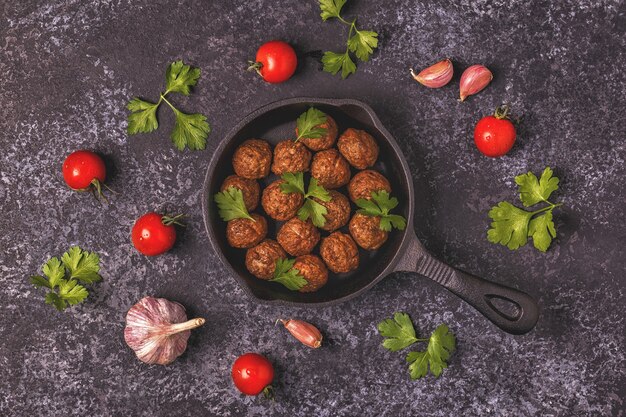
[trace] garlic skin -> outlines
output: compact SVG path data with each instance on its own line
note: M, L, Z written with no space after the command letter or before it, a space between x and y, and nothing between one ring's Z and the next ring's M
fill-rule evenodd
M423 70L417 75L411 67L410 72L412 77L421 84L429 88L439 88L444 86L449 83L453 76L453 72L454 72L452 63L450 59L445 59Z
M290 333L299 341L305 345L314 348L319 348L321 345L323 337L319 330L311 324L304 321L291 319L287 320L281 319L279 320Z
M493 78L491 71L486 67L482 65L473 65L466 69L463 73L460 80L460 101L463 102L468 96L476 94L484 89L490 83Z
M165 365L172 362L185 351L190 334L190 330L205 324L205 318L195 318L188 321L185 309L181 304L161 298L147 297L142 299L130 308L126 316L126 326L124 330L124 338L129 347L134 350L138 359L146 363Z

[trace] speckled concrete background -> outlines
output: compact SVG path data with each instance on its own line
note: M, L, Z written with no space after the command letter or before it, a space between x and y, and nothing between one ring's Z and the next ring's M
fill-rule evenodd
M625 391L625 168L625 9L622 1L541 2L507 1L414 2L350 0L345 12L381 34L379 53L346 82L319 71L315 61L303 61L295 78L280 86L269 86L241 69L262 41L278 37L295 44L300 52L341 47L345 29L336 23L321 23L316 1L65 1L0 3L0 137L2 148L0 176L0 295L1 416L169 416L174 415L273 416L623 416ZM201 220L200 192L206 165L219 141L236 121L257 107L280 98L306 96L357 98L371 104L406 153L420 194L415 231L431 251L445 261L476 274L526 290L538 299L544 311L535 330L526 336L510 336L498 330L452 294L411 273L392 275L364 296L339 306L317 310L260 306L245 297L211 251ZM486 241L487 209L502 199L515 200L514 175L551 165L561 179L558 239L546 255L526 247L514 253ZM127 137L125 104L134 94L155 99L169 61L182 58L203 70L194 95L177 100L184 109L204 112L213 126L207 151L176 152L167 136L173 122L168 112L161 113L162 128L155 135ZM148 293L183 302L191 314L207 317L208 324L193 333L187 353L170 367L147 366L136 360L123 341L124 315L134 302ZM409 312L424 335L444 320L458 336L458 350L441 378L410 381L402 356L384 351L374 325L397 310ZM73 243L101 253L104 281L94 286L88 302L59 314L43 303L42 291L31 288L27 280L49 256L61 253ZM157 258L142 257L130 246L129 229L138 216L153 208L188 213L188 224L173 251ZM81 147L102 152L110 167L111 204L104 206L63 186L60 168L65 155ZM515 149L505 158L493 160L478 155L470 138L474 122L504 101L525 117ZM247 351L263 352L276 364L278 400L274 403L240 396L230 382L230 366L237 355ZM273 322L278 317L299 317L317 323L327 336L327 346L314 352L298 345ZM407 75L409 66L423 67L443 57L453 58L458 74L449 87L434 91L421 87ZM455 101L461 68L481 62L493 69L496 79L486 91L462 104Z

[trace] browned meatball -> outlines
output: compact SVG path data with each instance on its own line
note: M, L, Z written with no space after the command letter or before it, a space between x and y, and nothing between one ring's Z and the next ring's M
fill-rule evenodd
M293 268L298 270L301 275L307 280L308 284L299 289L300 292L312 292L316 291L325 285L328 280L328 271L322 260L318 256L312 255L304 255L296 258L294 263Z
M328 149L315 154L311 167L311 175L318 180L319 184L328 189L334 189L346 185L350 180L351 173L349 164L336 149Z
M349 230L351 235L357 244L364 249L369 250L375 250L381 247L388 237L388 232L384 231L380 229L380 217L374 216L368 216L360 213L356 213L349 222Z
M236 149L232 159L234 170L238 176L250 179L258 179L269 175L272 156L272 152L271 147L268 142L258 139L251 139L245 141Z
M220 191L224 191L231 187L233 187L241 190L242 192L244 203L246 208L249 212L255 210L258 205L260 196L260 187L257 181L252 179L248 179L235 175L231 175L226 178L221 187Z
M365 169L374 165L378 157L379 149L373 137L365 131L349 128L340 136L337 145L340 152L351 165L358 169Z
M286 140L277 144L274 150L274 156L273 163L271 167L272 172L277 175L281 175L288 172L301 172L308 171L312 156L310 151L302 143L291 140Z
M323 137L319 138L304 138L300 139L300 143L301 142L313 151L319 151L331 148L335 143L337 139L338 131L337 125L333 118L327 116L327 122L314 127L318 127L327 129L326 133ZM299 135L298 130L296 127L296 137Z
M359 199L363 199L370 200L372 192L384 190L391 194L391 187L389 181L384 176L377 172L372 170L365 170L358 173L353 177L348 186L348 190L350 198L354 203Z
M280 185L285 182L282 180L276 180L263 190L261 203L266 213L273 219L280 221L284 221L294 217L299 209L302 205L304 200L302 194L296 193L283 193L280 188Z
M359 254L357 246L353 239L347 234L339 232L335 232L323 239L320 248L320 255L330 270L336 273L345 273L357 269L359 264Z
M267 234L268 228L267 222L265 218L257 214L252 214L254 221L249 219L243 218L234 219L228 222L226 231L227 235L227 239L230 245L236 248L249 248L255 246L265 238Z
M322 229L331 232L344 226L347 224L350 218L350 211L351 209L349 201L344 195L336 191L333 190L329 192L331 200L327 202L322 201L316 198L314 200L325 207L327 210L325 217L326 221Z
M277 234L277 240L287 253L293 256L298 256L310 253L320 240L320 234L316 227L309 221L303 221L296 217L295 217L282 225Z
M275 240L267 239L257 245L247 250L246 255L245 262L247 270L258 278L268 280L272 278L274 274L276 263L279 259L283 259L287 258L287 254Z

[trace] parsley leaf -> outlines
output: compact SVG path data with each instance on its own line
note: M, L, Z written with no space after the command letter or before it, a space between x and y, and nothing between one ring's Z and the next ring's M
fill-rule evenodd
M74 278L86 283L92 283L102 280L101 276L98 274L99 270L99 256L93 252L83 251L79 246L74 246L62 255L62 261L65 267L69 270L70 278L74 280Z
M355 30L355 34L349 38L348 43L348 47L350 51L355 53L357 57L362 61L367 62L371 55L378 44L378 33L371 31L361 31Z
M293 267L295 259L290 260L288 259L277 259L273 278L269 281L280 283L291 290L298 290L308 284L308 281L301 275L299 270Z
M418 341L415 330L410 318L407 313L395 312L393 319L387 319L377 325L380 335L386 338L383 342L383 346L387 349L393 352L403 349Z
M174 129L171 134L172 141L178 150L184 150L186 146L191 150L203 150L206 146L206 139L210 131L210 127L206 120L205 116L201 114L186 114L175 109L176 121Z
M320 0L320 6L321 12L320 16L322 17L323 21L325 21L331 18L339 18L341 10L347 0Z
M127 104L127 109L131 111L128 117L128 124L127 131L130 135L138 133L148 133L158 129L158 122L156 113L160 103L153 103L136 98L134 98Z
M230 187L222 192L215 194L214 199L218 206L220 216L224 221L228 221L239 218L246 218L254 221L254 218L249 213L245 206L242 190L235 187Z
M181 93L187 97L190 93L190 87L195 86L199 77L201 72L199 68L192 67L183 63L184 61L180 60L170 63L166 71L166 93L173 92Z
M313 197L325 202L328 202L332 199L329 192L325 188L319 184L317 179L312 177L310 180L308 190L306 194L305 193L305 198Z
M444 368L447 368L447 361L455 349L456 340L454 335L444 323L437 327L428 340L428 346L426 351L418 352L409 352L406 359L409 364L409 368L411 379L415 380L426 376L430 365L430 372L436 377L440 376Z
M384 231L391 231L392 227L403 231L406 227L406 219L400 215L390 214L388 213L398 205L398 200L394 196L392 199L387 191L383 190L372 192L372 200L360 199L356 200L356 205L361 208L356 212L369 216L379 216L381 219L379 228Z
M329 192L323 186L319 185L316 178L311 178L309 184L308 189L305 193L304 184L304 177L302 172L296 173L284 173L281 177L285 182L280 185L282 193L299 193L303 195L305 200L303 205L298 211L298 216L303 222L310 218L316 227L323 227L326 221L325 216L328 213L326 207L312 199L315 198L324 202L328 202L332 199Z
M324 227L326 220L325 216L327 213L326 207L315 201L310 199L306 199L302 207L298 211L297 213L300 220L305 221L310 217L314 226L319 227Z
M553 204L547 200L553 192L558 189L559 178L554 177L551 169L547 166L539 179L531 172L515 177L515 182L519 185L520 199L525 206L532 206L542 202L547 203L544 207L534 211L527 211L514 206L507 202L501 202L490 210L488 215L493 221L487 233L487 237L490 242L501 244L512 250L516 250L527 243L528 237L532 237L534 247L542 252L546 252L556 234L556 229L553 220L553 210L563 204Z
M304 177L302 172L295 173L286 173L281 176L281 179L285 182L280 184L280 189L284 194L291 193L298 193L303 195L305 194Z
M45 297L45 303L53 305L57 310L62 311L69 305L75 305L85 300L89 293L86 288L77 282L80 281L87 283L92 283L103 279L98 273L100 269L99 262L100 260L98 255L92 252L84 251L79 246L74 246L64 253L61 258L53 257L48 260L42 267L42 271L47 278L37 275L31 277L30 281L34 286L39 288L44 287L49 290Z
M548 202L548 199L552 193L558 189L559 178L553 176L553 172L550 167L546 167L543 172L540 179L538 180L534 173L530 172L515 177L515 182L519 185L520 199L525 207L529 207L541 202Z
M336 75L340 70L342 79L346 78L350 75L356 72L356 64L352 60L348 52L342 53L344 54L328 51L324 53L322 58L323 70L332 74Z
M321 138L325 136L328 129L317 126L326 123L327 119L326 114L311 106L308 110L300 115L297 120L297 125L298 135L296 139L296 143L300 139L305 138L312 139Z

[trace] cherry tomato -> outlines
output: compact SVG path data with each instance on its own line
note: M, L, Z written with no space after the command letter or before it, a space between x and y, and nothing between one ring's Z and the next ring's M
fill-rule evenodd
M249 68L249 70L255 70L267 83L281 83L289 79L295 72L297 65L297 57L293 48L288 43L281 41L275 40L263 44L258 50L256 56L256 61Z
M143 254L149 256L154 256L166 252L172 248L176 239L176 230L174 224L181 224L176 221L183 216L168 217L152 212L150 212L140 217L135 223L132 229L131 236L133 244L138 251Z
M262 355L254 353L247 353L242 355L234 362L232 370L232 378L235 385L243 394L250 395L257 395L262 392L267 394L272 391L270 385L273 380L274 374L274 370L272 364Z
M96 154L90 151L82 150L71 153L65 160L62 169L64 179L68 186L75 190L85 190L93 186L99 191L100 189L100 184L104 182L106 177L106 169L103 160Z
M511 121L507 118L508 108L506 105L501 108L497 108L494 115L484 117L476 124L474 132L474 140L477 147L480 152L489 157L498 157L506 154L514 145L516 138L516 132L515 127Z

